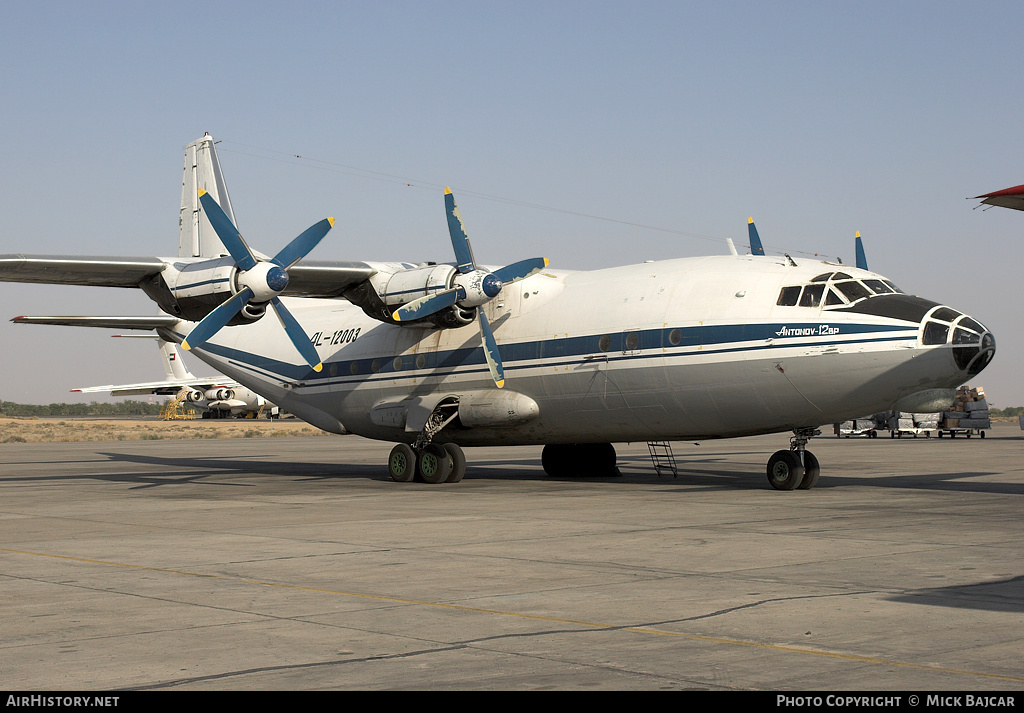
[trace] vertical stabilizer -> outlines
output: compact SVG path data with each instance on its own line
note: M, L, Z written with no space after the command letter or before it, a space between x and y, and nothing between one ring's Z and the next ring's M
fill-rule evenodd
M237 225L225 182L212 137L208 134L185 147L185 154L179 223L179 257L212 257L229 254L200 208L198 193L201 188L209 193L229 217L233 224Z
M855 239L856 267L861 269L868 270L867 262L862 240L859 232L857 230Z
M192 374L188 371L183 362L175 344L160 339L159 344L168 381L186 380L194 378Z
M748 233L751 255L765 255L764 250L752 217L748 218Z

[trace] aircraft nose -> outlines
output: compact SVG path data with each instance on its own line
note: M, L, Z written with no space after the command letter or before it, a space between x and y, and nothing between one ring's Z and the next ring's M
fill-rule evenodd
M984 326L981 322L948 307L941 306L931 311L924 320L922 339L925 345L949 344L952 356L957 368L968 377L977 375L988 365L994 356L996 348L996 341L993 333Z

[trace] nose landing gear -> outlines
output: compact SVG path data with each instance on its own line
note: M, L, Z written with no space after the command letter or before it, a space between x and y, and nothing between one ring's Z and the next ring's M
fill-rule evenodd
M805 449L810 438L820 435L821 431L815 428L800 428L795 430L789 450L780 450L773 454L767 464L767 478L772 487L778 490L811 489L817 484L820 472L819 462L813 454Z

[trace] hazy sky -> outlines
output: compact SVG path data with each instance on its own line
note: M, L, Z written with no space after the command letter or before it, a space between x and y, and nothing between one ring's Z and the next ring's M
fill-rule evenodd
M0 176L0 253L174 256L184 147L207 132L215 137L241 231L253 246L271 255L310 224L331 214L337 225L311 259L451 261L441 190L453 187L479 262L500 265L543 254L559 269L589 269L656 259L726 252L726 237L745 247L747 216L754 216L767 251L807 258L817 253L852 263L855 230L864 236L869 264L911 292L967 312L993 329L999 348L994 362L977 380L995 406L1024 405L1021 268L1024 213L997 208L982 212L970 196L1024 183L1020 2L551 2L44 2L5 2L0 27L1 92L4 144ZM96 399L68 393L71 387L150 380L162 374L156 349L145 340L111 340L105 330L11 325L6 319L21 314L153 314L156 307L138 290L0 284L0 399L32 403ZM210 374L209 368L187 355L194 373Z

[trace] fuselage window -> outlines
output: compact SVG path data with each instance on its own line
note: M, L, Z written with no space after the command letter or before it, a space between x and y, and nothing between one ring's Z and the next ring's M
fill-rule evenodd
M797 305L801 291L801 287L784 287L781 291L777 303L780 306L793 306Z
M625 343L626 351L632 351L637 349L639 345L639 334L636 332L631 332L626 335Z
M415 361L416 368L421 369L425 368L426 364L426 358L424 354L418 354Z
M868 280L864 280L864 284L877 294L889 294L893 292L893 290L881 280L875 279L870 279Z
M602 335L599 339L598 345L600 350L604 352L610 351L611 343L611 339L610 335Z
M403 361L401 357L394 357L392 365L395 371L400 371L403 366Z
M671 331L669 335L669 341L671 345L675 346L680 344L682 339L681 329L676 328Z
M350 373L354 375L359 373L359 365L358 361L353 361L350 366Z
M851 303L864 297L868 297L871 293L863 285L856 281L839 282L835 286Z
M817 284L819 285L810 285L804 288L800 302L800 306L805 307L816 307L820 305L822 295L824 291L825 285Z
M928 321L925 326L923 337L923 343L926 345L932 345L945 344L947 340L949 326L936 322Z

